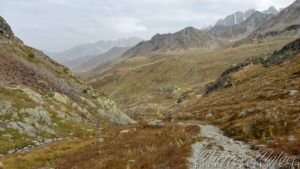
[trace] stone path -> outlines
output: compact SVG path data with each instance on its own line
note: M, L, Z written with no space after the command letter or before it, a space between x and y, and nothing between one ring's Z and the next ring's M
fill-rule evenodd
M222 131L217 127L213 125L205 124L197 124L201 129L199 136L202 140L193 144L192 146L193 150L193 154L188 160L190 164L188 169L237 169L250 168L248 169L257 168L268 168L268 165L268 163L260 162L256 160L260 152L251 149L250 145L244 142L240 141L236 141L224 135ZM269 168L274 169L279 168L272 165ZM184 123L186 125L192 125L190 122L190 124Z

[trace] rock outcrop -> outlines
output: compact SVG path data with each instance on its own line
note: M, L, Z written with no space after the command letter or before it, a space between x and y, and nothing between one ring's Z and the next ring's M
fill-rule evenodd
M11 28L1 16L0 17L0 35L4 36L8 38L13 38L14 36L13 32L12 32Z
M4 146L0 147L0 154L6 153L8 150L17 148L24 144L24 139L28 139L35 140L41 137L45 139L60 137L65 137L71 135L80 135L95 130L100 127L105 127L118 124L134 123L135 122L124 113L120 111L114 102L103 94L98 92L84 84L80 79L67 68L59 64L40 51L25 45L15 37L8 24L0 16L0 115L0 137L10 135L9 139L5 139L1 142ZM19 144L5 144L14 139Z
M236 72L251 64L262 64L265 66L269 66L273 64L277 64L296 55L300 50L300 39L298 39L284 46L281 50L277 51L276 50L273 54L266 57L265 58L259 57L248 59L240 64L234 65L229 68L223 72L217 80L208 84L204 87L205 92L205 96L206 95L220 88L222 88L231 87L232 85L230 81L230 76L227 76L234 72Z

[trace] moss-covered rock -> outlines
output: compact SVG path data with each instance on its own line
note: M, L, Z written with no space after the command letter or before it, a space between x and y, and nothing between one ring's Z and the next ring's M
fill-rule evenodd
M66 96L62 94L55 92L53 97L55 100L63 103L66 104L69 102L69 98Z

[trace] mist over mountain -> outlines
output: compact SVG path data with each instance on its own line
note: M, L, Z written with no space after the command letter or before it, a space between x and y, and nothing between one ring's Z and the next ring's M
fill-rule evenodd
M300 27L300 0L296 0L295 2L288 7L280 11L280 13L279 13L262 24L258 29L253 32L250 36L252 38L260 36L279 36L285 33L290 32L292 36L297 33Z
M113 60L118 58L124 54L130 47L113 47L113 48L106 52L93 57L94 58L86 59L78 66L74 68L74 71L78 72L87 71L93 69L99 65L106 62L113 61Z
M73 68L74 68L83 62L88 60L98 55L106 52L114 47L131 47L135 45L139 42L143 40L142 39L135 37L130 37L132 38L115 40L103 41L99 41L94 43L90 43L79 45L65 51L58 53L54 53L48 52L49 56L72 69Z
M223 33L227 31L238 29L241 29L241 27L245 27L243 28L243 32L246 33L243 37L245 38L249 33L249 31L254 30L256 29L258 25L267 19L275 15L279 12L275 7L269 7L268 9L261 12L253 9L250 9L244 12L239 11L224 18L225 19L220 19L215 25L205 29L208 32L212 34L218 34ZM249 20L247 19L252 18Z
M115 1L92 1L62 0L41 1L31 0L21 1L2 0L0 14L12 11L10 18L14 17L19 11L6 9L12 4L26 16L26 8L43 20L38 22L31 22L35 17L23 18L26 22L30 22L29 34L14 23L10 24L0 15L0 169L50 169L54 168L63 169L148 169L152 168L171 169L195 169L204 168L211 169L268 168L272 169L287 168L296 168L300 166L300 11L300 0L279 11L273 6L282 7L283 1L278 0L262 1L255 0L233 1L188 1L184 0L166 1L119 0ZM117 37L129 35L137 36L136 32L146 31L151 34L158 29L148 30L155 27L160 27L160 31L148 40L133 38L82 44L60 53L48 52L52 59L40 50L29 46L17 37L21 31L29 37L39 37L40 42L50 40L44 36L55 36L59 39L69 36L76 41L80 36L93 39L106 36ZM219 20L212 26L204 30L189 26L193 20L200 24L218 20L212 16L222 13L232 13L233 6L248 10L244 12L236 12ZM217 153L220 159L234 157L228 161L219 161L214 158L198 156L209 151ZM70 18L81 24L69 25L68 29L63 28ZM99 22L108 29L94 29L93 25ZM41 15L48 6L52 9L46 18ZM70 16L66 18L58 11L67 11ZM209 10L210 15L201 15L204 10ZM55 23L51 22L52 15L58 18ZM51 30L58 21L58 30ZM139 15L145 15L144 20L138 20ZM176 15L165 16L175 11ZM255 10L271 6L266 10ZM118 20L115 15L122 16Z

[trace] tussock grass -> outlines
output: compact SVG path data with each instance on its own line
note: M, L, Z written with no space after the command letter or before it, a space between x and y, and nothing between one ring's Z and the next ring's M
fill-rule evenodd
M257 44L249 44L234 48L220 49L204 51L191 51L172 53L164 53L151 57L138 57L125 60L117 64L112 68L103 73L89 78L88 82L92 86L107 93L126 112L141 112L135 117L138 119L143 119L159 117L155 112L163 113L180 98L182 93L204 85L214 80L226 69L230 66L241 62L250 57L263 56L270 54L275 50L278 50L291 40L282 40L267 43ZM166 92L157 92L170 86L176 86L180 89L173 94ZM88 74L94 75L95 71Z
M217 125L223 130L225 134L236 139L251 142L255 145L258 144L265 144L267 148L273 148L275 152L280 152L284 151L292 155L299 155L300 146L299 143L300 125L299 121L300 111L300 107L299 103L300 93L296 93L292 96L288 94L290 90L296 90L300 91L300 77L298 73L300 68L300 52L295 57L277 65L266 68L261 65L251 65L238 72L231 74L230 76L233 86L229 88L220 89L212 93L205 97L192 100L175 113L172 118L177 119L195 119L203 121L208 121ZM287 141L288 136L294 136L296 141ZM211 117L206 117L207 113L211 113ZM186 116L187 112L191 114L189 117Z
M186 168L186 158L191 154L191 144L198 140L191 137L199 134L200 130L199 126L184 126L173 124L167 124L163 126L149 125L144 122L137 124L127 125L104 129L101 133L95 133L92 135L84 137L66 139L37 149L31 152L12 155L5 157L1 159L8 168L28 168L51 167L60 169L69 168L105 168L117 169L132 168L136 169L141 168L168 168L172 169L181 168ZM129 133L120 134L120 130L129 129ZM104 142L99 142L97 138L104 138Z

